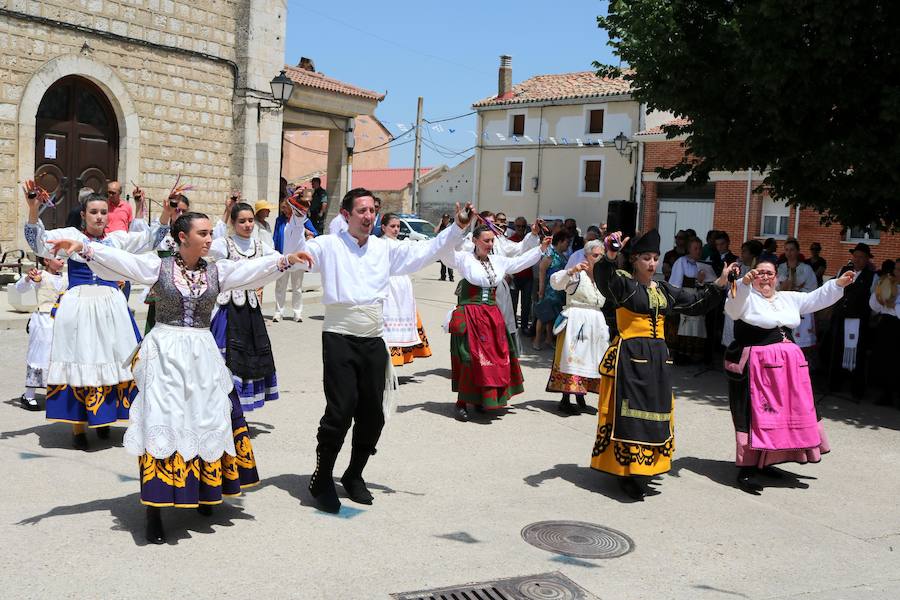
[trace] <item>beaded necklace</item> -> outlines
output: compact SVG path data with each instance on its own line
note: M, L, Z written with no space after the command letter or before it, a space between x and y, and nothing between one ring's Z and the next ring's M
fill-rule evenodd
M174 254L176 266L177 264L183 277L189 288L189 297L196 299L199 298L203 291L203 285L206 281L206 277L207 265L206 261L200 258L197 264L197 268L193 270L188 270L180 253Z
M497 282L497 278L491 262L490 263L489 257L480 258L476 253L476 258L481 264L486 271L490 287L494 287Z

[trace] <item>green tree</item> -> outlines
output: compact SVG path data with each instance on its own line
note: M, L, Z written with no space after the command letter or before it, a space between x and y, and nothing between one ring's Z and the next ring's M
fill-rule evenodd
M613 51L629 67L623 74L634 86L634 96L652 108L671 112L690 121L688 125L667 127L668 137L685 134L689 159L662 173L669 177L687 176L690 183L704 183L712 170L736 171L751 168L768 172L764 184L773 198L820 211L824 222L863 226L874 222L884 229L900 228L900 10L900 1L888 0L610 0L608 14L597 18L599 26L607 31ZM623 73L618 68L594 62L600 76Z

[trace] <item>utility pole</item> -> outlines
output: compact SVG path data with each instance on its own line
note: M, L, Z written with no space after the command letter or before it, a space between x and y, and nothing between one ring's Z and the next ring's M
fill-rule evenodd
M418 206L419 184L419 176L421 164L421 131L423 116L422 117L423 107L423 97L418 98L415 138L414 163L414 169L412 185L412 193L411 212L415 215Z

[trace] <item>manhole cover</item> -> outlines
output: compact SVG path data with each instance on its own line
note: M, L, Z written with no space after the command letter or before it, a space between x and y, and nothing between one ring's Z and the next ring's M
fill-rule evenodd
M612 529L589 523L573 521L543 521L526 526L521 533L523 539L528 543L538 548L554 553L577 558L616 558L631 552L634 547L633 541L624 534Z
M391 595L396 600L597 600L599 599L559 572L540 574L478 583L396 594Z

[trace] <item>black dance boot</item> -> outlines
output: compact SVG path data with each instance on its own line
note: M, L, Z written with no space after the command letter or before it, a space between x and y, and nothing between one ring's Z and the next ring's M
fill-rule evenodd
M751 477L756 471L756 469L752 467L740 467L737 478L737 484L738 488L746 493L753 495L760 495L763 487L751 479Z
M202 515L208 517L213 514L213 505L205 504L199 504L197 508L197 512Z
M77 450L81 450L86 451L89 447L87 438L86 433L74 433L73 436L73 448Z
M577 394L575 395L577 404L579 408L579 409L583 411L587 409L585 395L583 394Z
M367 448L353 448L350 462L341 479L341 483L350 499L360 504L371 505L373 501L373 496L366 487L366 483L362 477L362 472L365 467L370 456L375 454L376 450Z
M570 401L570 394L566 393L562 393L562 398L558 406L558 409L561 413L569 415L576 415L579 413L578 409L573 406Z
M146 524L145 535L147 542L158 545L163 544L167 541L161 518L161 513L160 508L148 506L146 510Z
M338 498L333 479L333 469L338 452L333 449L324 447L317 449L317 462L316 469L310 480L309 490L315 500L317 508L325 512L336 514L340 511L341 504Z
M639 501L643 501L646 493L641 484L633 476L627 476L623 477L619 477L618 479L621 490L630 498Z
M105 440L110 438L110 426L104 426L96 428L96 432L99 439L103 439Z

